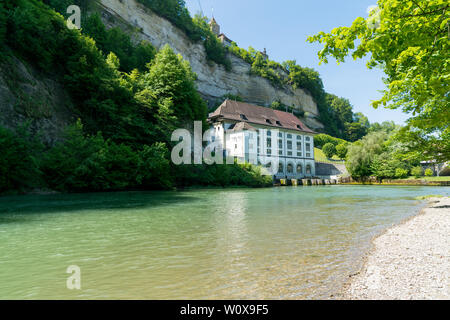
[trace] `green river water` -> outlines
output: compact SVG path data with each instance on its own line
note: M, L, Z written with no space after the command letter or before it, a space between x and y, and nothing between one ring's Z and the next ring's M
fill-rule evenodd
M425 202L414 200L415 196L431 194L450 195L449 187L383 186L318 186L262 189L201 190L177 192L138 192L0 197L0 299L262 299L314 299L329 298L338 291L351 273L357 271L362 262L362 257L370 247L370 239L384 229L418 212ZM66 288L67 267L75 264L81 269L81 290L70 290Z

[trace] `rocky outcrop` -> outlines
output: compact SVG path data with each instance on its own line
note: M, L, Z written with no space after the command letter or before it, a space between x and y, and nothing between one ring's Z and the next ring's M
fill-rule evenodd
M42 142L48 145L54 145L56 141L61 139L63 131L67 125L74 122L76 118L71 110L73 105L68 95L60 83L56 80L45 75L13 56L3 57L3 60L0 64L0 126L14 130L28 122L31 133L38 136Z
M208 101L211 107L221 100L224 95L229 94L239 95L247 102L259 105L268 106L274 101L279 101L284 104L306 112L305 123L314 129L323 128L322 124L316 120L319 114L316 104L310 94L301 89L294 89L289 86L281 89L273 86L267 79L250 74L250 65L242 59L231 54L229 56L232 63L232 70L228 72L224 67L208 61L202 44L193 42L180 30L163 18L155 14L149 9L134 0L97 0L104 22L109 26L118 26L132 28L138 38L150 41L155 47L159 48L167 44L189 61L193 70L198 76L197 84L199 92Z

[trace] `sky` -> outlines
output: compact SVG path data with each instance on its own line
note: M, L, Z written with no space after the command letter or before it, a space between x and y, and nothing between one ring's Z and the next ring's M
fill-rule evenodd
M338 66L333 59L329 59L329 63L320 65L317 53L322 47L318 44L311 44L306 41L307 37L321 31L328 32L338 26L350 26L356 17L367 17L367 8L376 4L376 0L227 0L185 0L188 8L192 15L199 12L201 7L204 15L211 17L213 13L215 18L221 27L221 31L243 48L252 47L261 51L266 48L271 60L282 62L288 60L296 60L299 65L316 69L320 74L327 92L349 99L354 108L354 112L362 112L368 117L370 122L393 121L398 124L402 124L409 116L399 110L393 110L381 108L375 109L370 105L371 101L379 98L385 86L382 80L384 73L378 69L367 70L365 59L355 61L350 57Z

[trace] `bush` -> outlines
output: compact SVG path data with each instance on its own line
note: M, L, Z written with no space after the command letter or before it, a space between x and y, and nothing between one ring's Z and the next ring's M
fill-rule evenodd
M325 144L330 143L334 145L335 147L339 145L340 144L347 144L347 141L346 141L342 139L336 138L326 134L319 134L315 136L314 137L314 145L318 148L322 148Z
M332 158L334 154L335 156L336 151L336 147L331 143L327 143L323 146L322 150L325 155L328 158Z
M430 177L434 175L434 173L432 169L428 168L425 170L425 176Z
M28 188L35 186L39 180L40 174L38 162L35 156L38 152L38 144L31 139L25 127L20 127L17 134L7 129L0 127L0 193L11 190L22 191Z
M423 170L421 166L416 166L418 167L413 167L411 170L411 175L412 175L417 178L422 176L423 174Z
M395 173L395 177L398 178L405 178L408 176L408 172L409 173L407 169L397 168L396 167Z
M336 146L336 155L341 159L345 159L347 154L348 150L347 144L343 143L342 143Z

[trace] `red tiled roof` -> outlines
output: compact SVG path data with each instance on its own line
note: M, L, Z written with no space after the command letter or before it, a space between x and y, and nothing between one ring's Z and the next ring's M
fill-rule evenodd
M213 120L219 118L236 121L273 127L282 129L286 129L310 133L314 134L315 132L309 128L293 114L268 108L230 100L225 100L214 112L209 114L209 120Z

